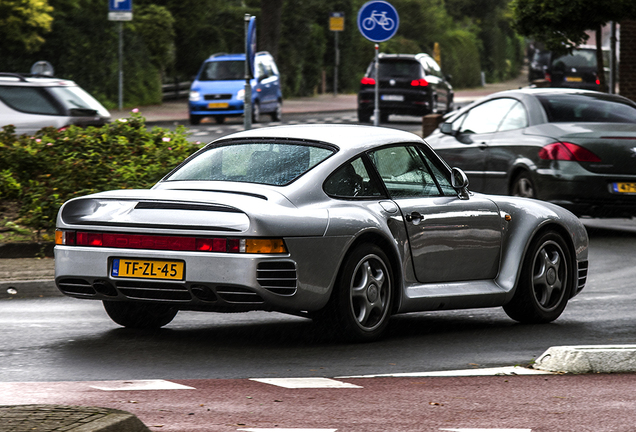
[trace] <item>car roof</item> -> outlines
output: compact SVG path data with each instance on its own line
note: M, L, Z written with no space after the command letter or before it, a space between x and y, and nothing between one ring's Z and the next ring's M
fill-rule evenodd
M332 144L343 150L348 150L359 152L380 145L403 142L424 142L420 137L412 133L390 128L361 125L346 125L330 124L316 125L300 125L278 126L254 129L236 133L219 139L213 142L218 143L228 140L251 138L256 139L290 139L304 141L311 141Z
M217 53L210 56L206 61L222 61L241 60L241 61L245 60L245 53ZM257 57L262 56L272 56L266 51L262 51L255 54Z
M27 74L9 73L0 73L0 85L20 86L31 87L41 87L64 86L78 86L74 81L52 77L44 76L36 76Z

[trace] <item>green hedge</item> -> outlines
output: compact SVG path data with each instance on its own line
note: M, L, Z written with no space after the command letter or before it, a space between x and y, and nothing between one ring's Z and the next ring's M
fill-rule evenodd
M14 126L5 126L0 132L0 158L3 162L0 172L0 200L16 201L20 209L20 224L36 230L49 230L55 227L57 212L63 203L72 198L105 190L147 188L154 184L188 156L199 148L198 144L189 142L185 128L181 125L174 131L156 127L150 130L146 129L145 120L139 113L133 113L128 119L120 119L104 126L83 128L72 126L65 129L44 128L32 136L14 134Z

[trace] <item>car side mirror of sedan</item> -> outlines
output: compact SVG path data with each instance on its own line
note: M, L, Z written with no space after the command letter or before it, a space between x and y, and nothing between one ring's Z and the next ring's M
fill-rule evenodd
M449 135L454 135L454 131L452 129L452 124L448 122L444 122L439 125L441 133Z
M453 166L451 174L451 182L452 186L458 193L458 198L465 200L469 199L469 193L468 189L469 181L467 175L459 168Z

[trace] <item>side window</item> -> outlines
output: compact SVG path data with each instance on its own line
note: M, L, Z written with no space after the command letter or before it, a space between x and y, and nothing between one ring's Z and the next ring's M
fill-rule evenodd
M466 114L466 118L460 129L460 133L466 134L477 133L475 134L490 133L497 131L500 121L517 101L509 98L501 98L486 102L473 108Z
M12 108L18 111L35 114L52 115L62 115L63 113L54 103L44 89L40 88L12 86L0 86L0 99Z
M330 175L323 185L323 190L330 196L341 198L377 198L382 196L382 192L374 180L370 178L369 174L361 158L358 158L350 162L345 163Z
M409 145L384 148L370 153L368 153L391 196L396 198L407 197L417 197L440 196L441 194L436 182L420 154L414 146Z
M499 127L498 131L504 131L517 129L524 128L528 126L527 114L525 108L520 102L516 102L512 107L501 123Z

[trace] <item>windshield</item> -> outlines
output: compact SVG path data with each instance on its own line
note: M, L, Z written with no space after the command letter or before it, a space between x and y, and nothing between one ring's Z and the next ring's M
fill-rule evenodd
M557 94L553 95L537 95L547 115L549 122L599 122L622 123L636 123L636 105L629 101L624 99L607 95L583 94Z
M66 86L62 87L49 87L50 92L56 95L58 100L68 109L93 109L103 116L109 116L108 111L95 99L89 94L81 88L76 86Z
M202 81L225 80L238 80L245 79L245 62L241 60L239 61L212 61L205 63L205 64L199 78Z
M168 177L167 181L226 181L245 182L280 186L291 182L334 153L334 150L326 147L313 146L302 144L276 143L259 142L255 143L241 143L212 147L198 155Z

